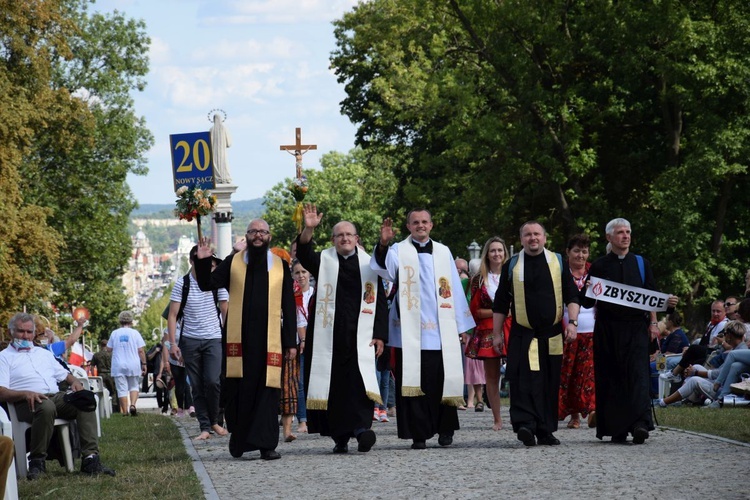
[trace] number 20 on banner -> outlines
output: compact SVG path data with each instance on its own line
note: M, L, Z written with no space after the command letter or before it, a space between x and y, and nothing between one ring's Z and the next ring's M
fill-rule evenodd
M210 132L195 132L197 133L174 134L170 136L172 167L175 191L182 186L196 186L202 189L211 189L215 188L214 169L210 144Z

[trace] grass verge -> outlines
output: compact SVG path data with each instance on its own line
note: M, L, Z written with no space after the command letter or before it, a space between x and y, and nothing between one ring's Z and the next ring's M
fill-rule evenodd
M744 442L750 442L750 408L744 407L739 407L716 409L706 409L699 407L682 405L678 407L656 408L656 415L659 425L677 428L719 436Z
M155 414L140 413L136 418L114 415L109 419L102 420L102 436L99 441L102 463L116 470L116 477L105 476L90 477L80 474L80 460L76 460L76 472L68 473L54 461L47 462L47 474L35 481L19 480L19 498L49 497L55 500L89 498L181 498L203 498L203 493L201 485L192 467L192 461L185 450L179 430L169 418Z

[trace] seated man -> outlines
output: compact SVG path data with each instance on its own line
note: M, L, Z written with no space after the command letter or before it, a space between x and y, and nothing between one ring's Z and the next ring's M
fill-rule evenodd
M55 418L76 420L78 424L82 458L81 472L90 475L106 474L114 476L116 472L101 464L99 457L96 416L95 412L85 412L64 401L65 393L58 389L58 382L66 381L73 392L83 389L82 383L63 367L48 350L34 346L35 328L32 314L16 313L10 320L8 326L12 342L0 354L0 402L15 404L19 420L31 422L28 479L36 479L46 471L45 461L49 444L53 434Z

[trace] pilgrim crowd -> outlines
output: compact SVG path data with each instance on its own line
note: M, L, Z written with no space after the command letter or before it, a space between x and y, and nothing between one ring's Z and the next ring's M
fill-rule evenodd
M492 430L502 429L500 393L508 382L510 426L524 446L555 446L561 443L554 433L567 418L567 428L596 427L596 438L642 445L654 429L652 405L698 404L717 409L733 395L750 395L750 298L750 275L744 295L713 301L710 320L697 339L687 338L676 296L659 291L650 261L631 251L631 223L615 218L605 226L607 248L604 256L590 260L590 237L581 233L570 238L562 254L548 250L546 229L538 221L525 222L519 229L522 250L513 256L501 237L489 237L476 260L455 259L449 248L429 237L434 224L429 210L417 208L407 214L406 238L395 242L398 231L390 217L383 220L378 241L368 249L360 239L354 222L338 221L329 235L315 233L325 215L310 203L303 208L303 229L288 252L272 245L271 227L262 219L253 219L227 259L218 259L205 239L189 253L190 272L176 282L164 315L168 322L161 344L147 352L130 311L121 312L117 328L92 361L112 391L120 414L135 417L141 377L152 371L161 411L198 418L198 441L227 436L229 452L234 458L257 449L264 460L279 459L278 440L294 441L299 433L315 433L332 438L334 454L347 454L353 438L357 452L369 452L378 441L372 422L387 422L396 415L398 437L410 442L411 449L422 450L435 435L439 446L451 446L459 428L459 412L492 410ZM11 342L0 354L0 403L14 406L20 418L31 423L28 477L33 480L43 475L55 417L78 421L83 473L94 475L116 473L101 463L92 412L81 383L64 366L65 342L55 342L30 314L18 313L8 323ZM318 251L315 238L333 243Z

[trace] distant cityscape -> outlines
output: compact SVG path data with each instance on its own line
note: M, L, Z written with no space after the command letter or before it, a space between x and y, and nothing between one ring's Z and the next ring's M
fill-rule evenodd
M190 250L197 242L196 222L181 221L172 215L174 205L162 204L148 204L140 207L134 211L131 217L131 255L122 277L122 285L128 300L128 305L138 316L146 308L149 300L161 296L160 291L166 290L173 281L185 271L180 269L181 262L186 262ZM245 201L231 202L236 221L244 228L248 221L262 214L264 209L263 198ZM212 221L204 220L203 224L204 232L210 234L212 230Z

